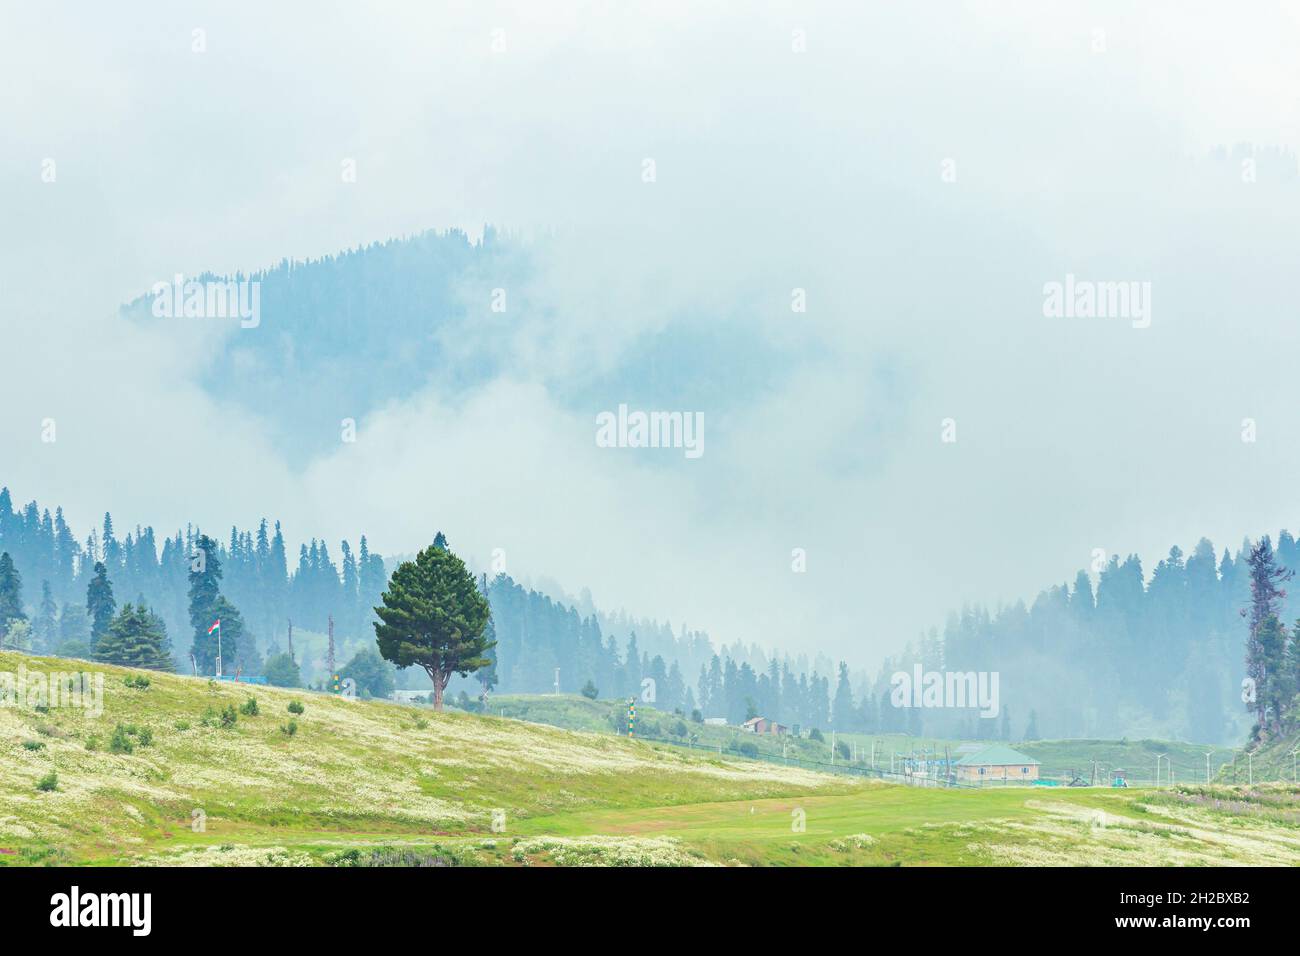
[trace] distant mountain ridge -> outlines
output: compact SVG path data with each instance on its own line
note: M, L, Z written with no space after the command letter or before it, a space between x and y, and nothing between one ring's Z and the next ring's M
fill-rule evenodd
M553 401L592 415L626 400L664 408L707 409L710 417L771 388L789 366L789 344L779 347L753 334L748 303L739 303L726 315L715 306L662 304L663 314L649 329L634 333L630 347L602 354L610 367L581 362L578 369L553 370L530 355L524 370L513 368L518 352L529 353L536 342L520 329L531 328L545 340L551 330L563 330L574 305L560 299L544 273L552 267L550 239L528 241L502 235L489 225L478 242L455 229L378 242L309 261L284 260L266 270L225 276L209 272L183 278L201 283L259 282L260 317L254 328L233 326L214 361L207 364L198 384L215 397L236 403L264 421L291 460L301 462L338 447L340 420L357 420L434 383L443 394L461 396L508 373L540 376ZM614 317L631 305L586 283L599 284L600 264L595 262L587 274L564 280L564 289ZM123 318L143 326L187 320L153 315L153 291L146 291L119 308ZM638 307L658 310L653 286L639 295ZM159 279L171 289L177 280L170 274Z

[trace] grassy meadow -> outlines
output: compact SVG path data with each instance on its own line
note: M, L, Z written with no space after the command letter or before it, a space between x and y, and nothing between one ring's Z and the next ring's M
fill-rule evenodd
M1230 748L1161 740L1071 740L1012 741L1009 746L1040 761L1040 776L1065 783L1078 774L1090 781L1095 761L1099 780L1109 784L1115 770L1123 770L1131 785L1155 783L1155 761L1161 757L1161 783L1168 783L1171 766L1174 782L1206 782L1206 757L1209 753L1210 780L1231 781L1232 763L1238 752ZM734 751L741 743L752 743L762 758L830 764L832 735L824 730L825 740L751 735L734 728L699 724L642 705L636 714L639 734L705 749ZM492 699L490 713L569 729L612 734L616 717L626 711L626 702L613 700L591 700L575 695L503 695ZM955 761L965 749L977 748L993 741L975 741L952 738L914 737L903 734L874 734L844 733L835 737L850 746L850 760L836 756L836 766L872 767L885 770L901 764L904 755L927 753L944 755L945 747ZM1288 756L1284 775L1271 761L1255 780L1292 780ZM673 729L682 723L688 732L686 737L674 737ZM1239 782L1247 782L1242 768ZM1225 778L1217 777L1227 767Z
M0 652L0 673L67 673L80 665L104 676L103 714L27 700L0 707L0 865L62 864L153 865L712 865L1177 864L1300 862L1300 796L1287 785L1116 790L1105 788L920 789L615 736L608 730L573 731L514 719L342 698Z

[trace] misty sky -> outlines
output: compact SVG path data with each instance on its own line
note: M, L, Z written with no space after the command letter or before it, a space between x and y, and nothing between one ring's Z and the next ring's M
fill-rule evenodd
M873 663L965 601L1009 602L1073 577L1097 549L1141 555L1148 572L1169 547L1209 535L1220 548L1300 521L1300 374L1296 374L1300 105L1300 5L1124 4L800 4L298 3L137 4L129 16L91 4L44 6L0 4L0 324L0 479L19 500L63 505L80 537L110 508L121 532L143 522L168 533L192 519L217 532L279 516L290 539L368 536L381 553L413 552L442 528L456 550L481 563L501 547L512 575L591 589L598 605L706 628L713 636ZM480 232L485 222L539 241L539 271L508 325L461 329L504 355L500 376L466 391L437 378L359 421L357 442L304 461L273 441L276 408L249 411L199 388L224 336L264 333L205 321L131 326L115 310L177 272L250 270L434 228ZM596 448L594 417L562 399L569 384L670 336L679 357L691 338L684 322L766 357L755 384L734 366L716 371L726 398L700 408L705 421L705 455ZM1045 318L1042 287L1066 277L1151 283L1151 327L1116 318ZM791 573L791 548L807 550L807 573ZM806 289L807 313L791 312L791 289ZM957 442L941 443L942 419L956 419ZM357 182L341 182L340 163L356 159ZM40 442L45 418L57 421L57 442ZM1242 419L1257 421L1257 441L1242 442ZM628 400L612 388L601 408Z

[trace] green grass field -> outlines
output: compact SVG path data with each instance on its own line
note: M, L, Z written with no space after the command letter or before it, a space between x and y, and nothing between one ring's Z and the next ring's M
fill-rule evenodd
M577 732L506 718L422 709L381 702L349 702L331 696L84 665L104 675L103 714L27 701L0 709L0 864L384 865L388 864L551 865L841 864L922 865L1298 863L1300 859L1300 797L1294 787L1139 789L1010 788L982 791L917 788L818 773L799 767L617 737L609 732ZM0 652L0 673L70 671L75 662ZM289 714L290 701L302 702L303 714ZM252 695L258 713L241 713ZM145 673L148 687L127 685Z
M1206 782L1206 757L1209 753L1210 780L1229 781L1236 751L1229 748L1181 742L1153 740L1072 740L1012 742L1010 746L1040 761L1040 776L1066 783L1077 774L1091 782L1095 762L1098 780L1109 783L1120 769L1132 785L1154 784L1156 758L1161 758L1161 783L1169 783L1171 767L1174 782ZM808 764L829 764L831 757L830 733L823 741L750 735L736 728L697 724L644 706L638 710L638 731L644 736L690 743L688 738L674 738L672 728L682 722L700 749L717 749L719 745L732 751L743 742L752 743L765 759L788 758ZM627 709L624 701L604 700L591 701L576 695L503 695L492 699L491 713L564 728L611 734L615 725L614 718ZM873 766L885 770L902 764L903 755L947 752L956 760L962 748L978 747L990 742L902 735L845 733L836 738L850 745L851 766L862 768ZM1292 780L1289 756L1284 771L1279 762L1267 762L1257 767L1256 782ZM1227 777L1217 778L1222 768L1230 768ZM1243 768L1238 782L1247 782ZM838 756L836 766L846 763Z

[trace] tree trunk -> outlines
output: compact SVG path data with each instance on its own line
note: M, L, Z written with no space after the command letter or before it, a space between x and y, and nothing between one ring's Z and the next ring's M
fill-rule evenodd
M430 675L432 679L434 690L434 705L435 711L441 712L443 709L443 697L449 675L445 675L433 671Z

